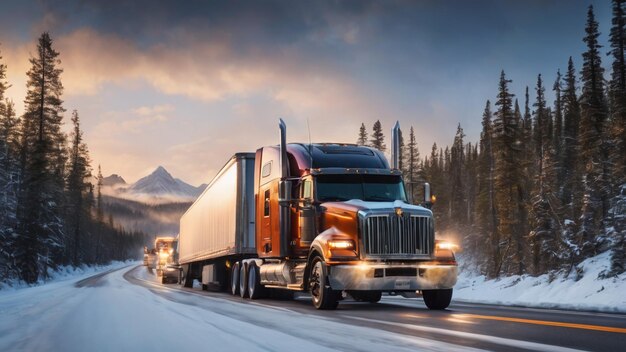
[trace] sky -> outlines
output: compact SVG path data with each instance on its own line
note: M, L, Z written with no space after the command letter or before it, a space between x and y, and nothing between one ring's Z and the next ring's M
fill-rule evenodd
M450 145L459 122L464 129L467 141L478 141L485 100L495 100L500 71L504 69L522 106L525 86L531 86L531 104L538 73L551 88L558 69L565 72L570 55L580 71L587 7L593 3L606 53L611 14L609 0L517 1L238 1L55 1L11 0L0 3L0 60L7 65L8 96L15 101L18 112L22 112L28 62L41 33L48 30L60 55L67 129L71 110L78 110L95 170L100 164L105 176L116 172L131 183L162 165L173 175L195 185L208 182L235 152L254 151L261 146L278 144L278 117L282 117L288 125L288 142L309 142L309 128L312 142L355 143L361 122L370 130L374 122L380 119L388 142L391 127L398 120L406 136L413 126L421 154L429 154L432 144ZM603 55L605 69L609 67L609 57Z

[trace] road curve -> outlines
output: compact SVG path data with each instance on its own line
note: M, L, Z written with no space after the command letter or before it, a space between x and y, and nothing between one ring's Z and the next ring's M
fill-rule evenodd
M385 297L377 304L355 302L348 298L343 301L335 311L318 311L313 308L307 296L296 296L294 300L265 299L249 301L220 292L211 292L185 288L178 285L164 285L157 283L144 267L138 266L127 271L123 276L130 283L148 288L153 293L181 303L202 306L202 301L235 303L240 307L235 311L221 308L219 304L207 304L207 309L237 319L257 324L272 324L255 315L247 316L245 305L253 305L281 311L285 314L295 313L350 325L367 327L412 337L434 340L470 348L501 351L571 351L575 350L606 351L622 350L626 344L626 315L620 314L600 313L462 303L453 303L446 311L429 311L420 299ZM274 324L273 328L289 334L302 334L291 327ZM206 300L198 300L196 296L203 296Z

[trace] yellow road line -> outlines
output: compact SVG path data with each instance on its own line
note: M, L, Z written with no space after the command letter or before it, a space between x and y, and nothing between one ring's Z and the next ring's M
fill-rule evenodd
M455 314L454 318L470 318L490 320L512 322L529 324L551 326L571 328L617 333L626 334L626 328L622 328L614 327L593 325L572 323L549 321L527 319L496 316L492 316L469 314Z

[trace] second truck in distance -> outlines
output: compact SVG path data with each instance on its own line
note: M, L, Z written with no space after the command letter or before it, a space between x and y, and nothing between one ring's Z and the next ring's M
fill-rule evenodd
M179 250L185 286L191 287L193 279L201 281L204 288L221 288L251 299L263 297L271 288L310 292L314 306L319 309L335 309L345 292L357 300L377 302L383 292L399 294L420 292L429 309L445 309L450 303L457 276L457 263L450 247L435 240L433 214L428 208L430 197L427 185L424 206L410 204L397 163L398 149L398 124L393 131L392 142L393 146L391 167L381 151L368 147L343 144L314 144L286 143L286 125L280 120L280 145L263 147L252 153L236 153L217 175L202 194L181 218Z

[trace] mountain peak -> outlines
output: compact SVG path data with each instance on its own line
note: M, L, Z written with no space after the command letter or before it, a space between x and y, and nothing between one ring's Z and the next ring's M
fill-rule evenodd
M111 175L103 178L103 184L104 186L108 186L125 185L126 183L124 179L120 176L116 174Z
M133 194L139 194L155 196L174 196L192 199L195 199L203 189L194 187L186 183L179 179L175 179L163 166L159 166L149 175L142 178L129 187L128 191Z
M171 177L171 175L163 166L159 166L151 173L154 174L160 174L167 175Z

